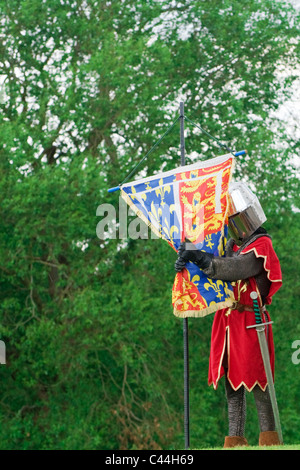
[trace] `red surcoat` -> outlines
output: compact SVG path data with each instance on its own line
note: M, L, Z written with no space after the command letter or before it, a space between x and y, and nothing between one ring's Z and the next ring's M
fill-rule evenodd
M250 392L257 383L264 391L267 383L257 335L255 328L249 329L245 327L255 324L254 312L246 311L242 312L232 309L226 308L216 312L213 323L211 338L211 349L209 363L208 383L216 389L220 378L224 375L224 359L228 370L228 380L236 391L242 384ZM238 256L254 251L255 257L264 258L264 268L271 283L270 290L265 302L266 305L270 305L274 294L282 286L282 278L279 260L273 248L271 238L263 236L259 238L245 248ZM235 300L244 305L252 306L253 302L250 297L250 293L254 290L258 293L260 305L262 304L260 294L254 277L246 280L238 281L234 283L234 294ZM266 332L272 370L274 378L274 362L275 358L272 326L268 325ZM268 321L270 321L269 313L265 311ZM239 247L235 246L233 250L237 251Z

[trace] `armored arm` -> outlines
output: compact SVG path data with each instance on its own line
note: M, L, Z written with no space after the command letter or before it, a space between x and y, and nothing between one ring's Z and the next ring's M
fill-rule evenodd
M186 262L190 261L196 264L210 279L218 279L226 281L234 281L251 277L257 276L264 271L262 258L257 258L252 250L246 254L235 256L230 243L226 248L227 257L217 257L203 251L197 250L191 243L182 243L178 252L178 258L175 264L176 271L181 271L184 267Z
M226 281L235 281L243 279L247 279L258 275L264 270L263 265L263 258L257 258L253 252L252 252L234 257L216 257L212 258L210 263L208 267L204 268L203 271L209 278L214 279L218 279Z

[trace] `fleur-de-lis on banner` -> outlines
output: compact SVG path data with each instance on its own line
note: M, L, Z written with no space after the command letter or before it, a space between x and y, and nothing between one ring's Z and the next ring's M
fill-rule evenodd
M219 280L218 280L215 282L214 282L210 279L208 279L208 282L204 283L204 287L206 290L210 290L208 289L211 288L216 292L216 297L220 299L224 296L220 289L221 285L223 288L223 281Z
M165 203L164 200L165 194L166 192L170 193L171 189L170 185L164 185L163 180L163 178L162 177L159 181L159 189L158 187L155 191L156 195L161 197L161 206L163 207Z

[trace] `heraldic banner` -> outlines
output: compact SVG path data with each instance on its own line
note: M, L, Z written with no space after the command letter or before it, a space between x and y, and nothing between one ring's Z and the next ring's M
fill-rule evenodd
M173 249L177 252L181 242L187 239L193 243L196 248L218 256L223 256L228 232L228 220L227 216L228 202L228 188L234 164L234 157L231 153L219 157L189 165L179 167L173 170L121 185L121 196L133 210L151 229L158 237L166 240ZM231 305L233 300L232 287L229 282L209 279L194 263L188 262L183 270L175 276L172 293L172 300L174 315L178 317L203 317L220 309Z

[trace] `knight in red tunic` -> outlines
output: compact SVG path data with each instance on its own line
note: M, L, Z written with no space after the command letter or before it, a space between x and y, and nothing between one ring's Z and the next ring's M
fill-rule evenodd
M208 277L232 282L235 300L232 307L216 311L212 328L208 381L216 390L221 377L225 375L225 388L228 407L229 433L225 438L224 447L232 447L248 444L245 437L246 403L246 391L253 392L257 408L260 427L259 445L272 445L280 443L275 428L275 423L267 385L267 381L256 330L246 328L256 323L250 293L255 290L258 294L261 316L264 321L270 321L267 306L271 304L272 297L282 284L280 264L273 247L271 238L261 225L266 219L258 200L243 183L233 183L229 191L229 230L233 236L226 245L226 257L217 257L202 251L193 249L185 243L181 245L175 267L177 271L182 270L187 261L192 261L200 267ZM272 370L274 379L274 345L271 325L267 325L266 332Z

